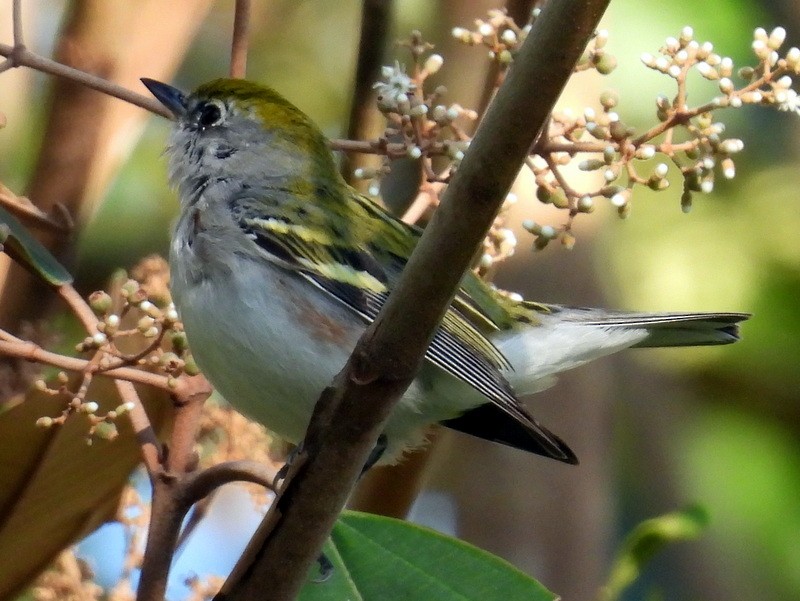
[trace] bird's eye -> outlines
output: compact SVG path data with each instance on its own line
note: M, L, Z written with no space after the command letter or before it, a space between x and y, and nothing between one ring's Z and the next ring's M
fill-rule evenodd
M211 127L218 124L222 119L222 109L216 102L206 102L198 109L198 124L204 128Z

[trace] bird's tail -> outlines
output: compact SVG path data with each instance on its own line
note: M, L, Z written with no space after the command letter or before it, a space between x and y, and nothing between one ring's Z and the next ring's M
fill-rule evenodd
M648 331L648 336L632 346L637 348L654 347L699 346L729 344L739 340L739 322L748 319L751 315L743 313L612 313L590 309L559 308L563 320L588 325L595 325L607 328L642 329Z

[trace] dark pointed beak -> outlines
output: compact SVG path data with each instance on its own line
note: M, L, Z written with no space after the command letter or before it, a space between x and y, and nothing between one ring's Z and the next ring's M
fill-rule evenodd
M155 97L161 103L178 119L185 114L187 106L185 95L179 90L167 84L148 78L141 78L141 81Z

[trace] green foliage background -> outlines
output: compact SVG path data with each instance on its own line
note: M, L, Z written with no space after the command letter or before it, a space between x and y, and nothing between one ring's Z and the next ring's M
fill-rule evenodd
M713 195L697 197L691 215L681 214L678 181L664 193L641 192L634 198L632 216L623 223L604 210L587 218L599 232L579 233L578 245L590 247L594 271L610 306L651 310L743 310L756 314L743 328L743 341L732 347L686 351L651 351L631 357L631 373L658 373L675 387L667 390L668 405L642 402L638 381L620 387L615 410L614 498L619 536L643 518L671 509L660 495L667 483L679 500L703 503L711 515L711 526L699 552L690 553L700 584L686 581L678 557L687 547L669 551L660 568L650 569L628 598L639 599L658 589L669 599L693 599L717 591L722 599L735 590L737 598L800 599L800 504L800 431L800 314L797 310L800 287L800 210L797 141L800 118L795 114L750 108L721 114L729 136L745 140L745 151L737 157L737 178L731 182L719 182ZM272 85L312 115L332 137L344 129L357 42L360 3L279 0L260 14L270 20L256 21L248 76ZM609 47L620 67L600 85L618 90L622 117L639 128L653 123L656 93L673 93L672 80L645 69L637 58L643 52L654 52L668 35L676 35L684 24L692 24L699 40L712 40L717 51L745 65L754 27L784 25L789 32L788 46L800 42L800 14L775 15L767 3L724 0L660 2L616 0L605 22L611 33ZM159 160L168 124L152 118L138 147L80 240L77 265L78 284L87 291L101 285L114 267L131 265L148 252L165 253L177 201L166 185L166 166ZM187 89L227 71L231 0L217 3L174 83ZM442 46L446 69L466 58L481 66L484 50L455 47L446 35L453 25L446 3L407 0L397 2L397 37L416 27ZM0 180L21 191L38 145L43 103L35 103L24 124L0 134ZM570 255L555 247L534 255L531 241L522 234L515 262L525 262L531 280L555 262L569 266ZM41 26L28 34L38 49L51 45L58 23L59 2L43 2ZM690 101L699 103L715 94L714 83L692 80ZM567 273L557 298L539 299L574 304ZM655 429L662 432L655 462L648 436ZM36 95L44 98L46 79L36 76ZM482 17L485 4L475 2L474 10L460 12Z

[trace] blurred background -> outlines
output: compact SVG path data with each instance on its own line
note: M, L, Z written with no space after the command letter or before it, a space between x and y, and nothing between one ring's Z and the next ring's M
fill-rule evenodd
M696 197L691 214L681 213L679 184L660 194L638 190L629 219L622 221L604 207L578 221L577 244L571 253L556 245L534 253L532 238L517 226L522 219L561 223L534 201L534 191L522 180L515 190L520 199L508 221L518 230L517 254L500 266L493 281L532 300L642 310L752 311L739 344L716 349L638 350L596 362L562 376L557 386L530 399L529 406L541 421L568 441L581 459L581 466L569 467L456 434L443 433L433 458L428 482L412 513L415 520L458 536L511 561L567 600L594 599L622 537L640 520L697 502L709 509L712 524L700 541L675 545L654 561L627 599L800 599L800 316L800 172L797 168L800 116L759 107L718 112L730 136L745 140L734 181L719 180L713 194ZM166 255L170 224L178 209L175 194L168 188L162 151L169 123L111 100L102 116L125 124L100 133L88 145L95 154L85 181L75 185L80 229L67 261L84 293L103 286L115 267L131 267L150 252ZM795 3L784 0L613 1L604 21L619 66L610 76L576 75L560 104L577 110L594 105L603 89L618 91L622 118L642 131L655 122L655 95L674 95L673 81L642 66L639 55L653 52L687 25L738 66L755 63L750 48L754 27L787 27L787 46L800 44L800 13ZM269 84L309 113L332 138L346 130L359 30L361 1L255 0L248 77ZM193 21L180 30L170 29L170 21L140 32L125 2L106 2L103 26L109 48L125 56L127 85L144 93L137 77L167 78L184 90L227 72L233 1L193 2ZM487 66L485 49L460 46L449 35L454 26L469 26L499 4L482 0L396 0L392 40L419 28L446 59L436 80L448 87L450 101L476 107ZM9 123L0 133L0 180L15 191L35 193L52 79L26 69L0 74L0 108ZM173 599L183 595L179 582L189 574L225 571L258 519L247 500L226 491L174 569ZM25 2L26 41L37 52L50 56L66 10L78 10L92 2ZM84 545L102 583L111 582L118 567L109 550L118 545L107 528ZM690 82L690 102L696 105L715 96L716 85L699 78ZM0 41L11 42L10 7L0 10ZM209 560L209 542L217 555L223 538L230 547L227 558ZM386 56L409 62L400 48ZM184 58L174 49L191 41ZM161 57L152 68L146 57Z

